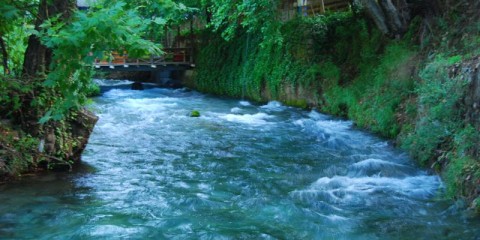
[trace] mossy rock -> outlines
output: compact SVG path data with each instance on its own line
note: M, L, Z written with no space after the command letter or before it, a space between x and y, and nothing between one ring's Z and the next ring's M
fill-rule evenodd
M190 113L190 117L200 117L200 112L196 110L194 110Z
M472 206L474 210L477 215L480 215L480 197L477 197L473 202Z
M307 109L308 108L308 104L306 100L304 99L291 99L293 100L288 100L284 103L288 106L295 107L303 109Z

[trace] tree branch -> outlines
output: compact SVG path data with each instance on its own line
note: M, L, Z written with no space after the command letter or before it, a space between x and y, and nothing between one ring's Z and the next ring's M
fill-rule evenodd
M10 70L8 66L8 58L9 58L7 49L5 43L3 39L3 36L0 35L0 48L2 55L2 64L4 69L4 73L5 75L9 75L10 74Z

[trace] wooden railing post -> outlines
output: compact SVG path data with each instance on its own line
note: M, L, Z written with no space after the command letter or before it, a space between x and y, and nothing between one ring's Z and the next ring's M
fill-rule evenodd
M194 17L192 16L191 15L190 28L190 45L189 52L190 50L189 54L190 58L189 60L190 64L193 64L193 55L194 43L193 26Z
M150 65L152 68L156 68L156 65L154 65L154 57L152 53L150 56Z
M110 52L109 63L108 61L109 65L109 68L114 69L114 67L112 63L112 60L113 56L112 52Z

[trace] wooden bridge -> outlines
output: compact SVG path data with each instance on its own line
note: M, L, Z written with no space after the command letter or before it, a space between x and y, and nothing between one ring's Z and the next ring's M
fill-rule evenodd
M327 12L328 11L339 11L343 10L348 9L350 4L350 0L293 0L294 2L294 6L296 6L303 15L312 15L323 14Z
M122 53L112 52L109 60L96 60L94 64L95 68L100 70L115 71L153 71L157 69L163 69L167 68L172 69L187 69L195 67L192 48L163 48L164 54L160 56L151 55L143 58L130 58L126 52Z
M348 9L350 2L349 0L312 0L310 1L309 10L310 10L308 14L310 15L313 14L322 14L326 12L327 11L338 11Z

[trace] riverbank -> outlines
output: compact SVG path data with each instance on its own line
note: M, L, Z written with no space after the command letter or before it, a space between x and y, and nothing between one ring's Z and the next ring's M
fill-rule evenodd
M67 111L61 119L44 123L40 123L42 117L51 114L48 110L53 102L62 97L56 92L50 91L39 82L32 84L25 79L6 78L0 77L0 84L0 133L0 183L21 177L22 175L52 170L71 170L73 164L80 161L81 155L87 144L90 135L98 118L91 112L83 108ZM98 86L89 87L90 94L100 94Z
M281 25L281 41L265 42L259 34L238 32L235 38L227 42L219 35L206 30L197 60L197 72L186 85L200 91L224 96L243 97L257 101L278 100L288 105L304 108L315 108L322 112L351 119L359 126L385 137L395 140L396 144L407 151L423 166L439 173L447 184L446 197L465 200L478 213L480 209L480 164L479 159L480 133L479 109L480 89L479 78L480 43L477 15L465 10L466 15L459 18L414 19L408 32L400 39L392 39L385 37L367 20L349 13L341 13L311 18L297 18Z

